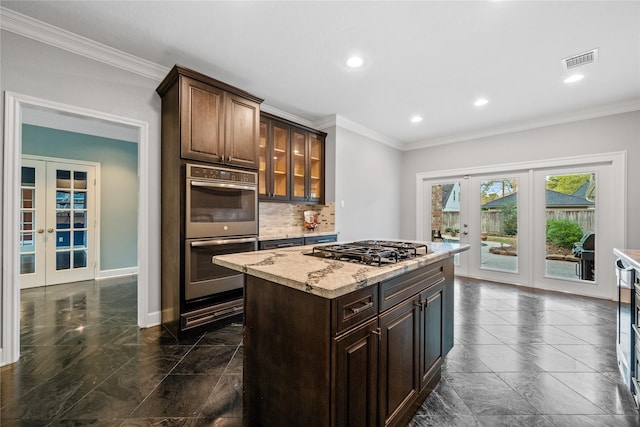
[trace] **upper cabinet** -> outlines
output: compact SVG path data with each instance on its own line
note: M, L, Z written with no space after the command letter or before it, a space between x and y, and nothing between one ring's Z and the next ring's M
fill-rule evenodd
M298 203L319 204L324 203L324 146L326 134L262 112L261 117L260 159L260 199L264 201L289 201Z
M275 120L271 120L263 114L261 118L260 127L260 144L259 193L261 198L265 199L286 201L290 200L290 135L291 131L290 126Z
M260 104L262 100L239 89L196 72L179 66L174 66L157 90L163 100L163 124L166 119L174 118L176 142L180 144L180 158L237 166L250 169L258 169L259 163L258 145L260 129Z

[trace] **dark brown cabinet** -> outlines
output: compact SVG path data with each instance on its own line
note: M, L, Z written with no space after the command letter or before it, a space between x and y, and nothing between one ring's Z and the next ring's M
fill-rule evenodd
M298 203L319 204L324 202L324 182L325 152L324 147L326 134L266 113L262 113L260 123L260 182L259 189L260 199L264 201L287 201Z
M378 358L380 343L379 337L380 331L377 319L373 319L334 340L334 351L336 362L335 377L336 409L333 425L341 426L377 427L378 366Z
M453 261L452 257L333 299L328 299L251 276L247 277L245 288L245 314L244 415L245 425L256 425L265 419L274 425L339 426L401 426L406 424L418 407L439 381L442 361L448 350L444 343L453 341L453 304L447 300L453 297Z
M380 316L381 341L380 362L380 382L379 405L381 417L381 426L394 425L403 414L401 410L404 406L411 405L420 391L420 386L418 378L418 364L420 352L419 346L420 342L419 330L420 326L420 311L415 298L412 298L385 313Z
M272 120L263 114L260 121L260 142L259 195L263 199L286 201L290 200L290 137L291 131L290 126L276 120Z
M243 302L241 285L243 277L230 270L225 271L210 263L212 256L222 250L222 245L207 245L189 239L204 237L214 239L222 236L213 232L209 235L188 235L189 226L194 225L189 213L192 206L186 202L196 193L187 175L197 168L202 174L212 163L222 163L249 169L257 169L258 163L259 99L241 90L189 69L174 66L156 90L162 99L161 143L161 284L161 322L174 337L180 338L209 327L214 323L237 318L242 314ZM224 251L255 250L255 242L224 245ZM212 284L217 278L238 276L224 287L217 287ZM247 182L255 182L255 172L233 172L251 179ZM200 204L213 204L211 192L205 197L201 197ZM245 190L252 198L255 206L255 191ZM245 234L257 234L257 225L254 230Z
M163 110L179 110L179 120L174 131L180 146L179 157L186 159L237 166L249 169L258 169L259 163L258 141L259 137L260 104L262 100L239 89L194 71L175 65L156 91L163 97ZM170 102L179 104L176 106L166 105ZM177 85L179 91L171 91Z
M434 375L434 370L440 367L444 355L443 350L443 343L444 333L443 329L444 309L444 295L442 282L441 282L420 293L418 301L419 313L419 327L420 341L418 346L420 350L419 357L419 377L421 390L428 385L429 381Z

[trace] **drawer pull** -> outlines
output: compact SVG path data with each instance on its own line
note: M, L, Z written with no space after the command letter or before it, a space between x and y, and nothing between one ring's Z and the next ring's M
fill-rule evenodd
M357 314L368 309L373 307L373 302L370 302L356 308L348 308L351 310L352 314Z
M276 247L279 248L292 247L293 245L293 243L280 243L282 244L277 244Z

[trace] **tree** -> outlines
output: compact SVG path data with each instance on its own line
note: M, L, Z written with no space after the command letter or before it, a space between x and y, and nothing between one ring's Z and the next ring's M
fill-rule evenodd
M509 236L513 236L517 235L517 204L514 200L514 202L506 203L499 207L501 226L501 230L504 235Z
M504 180L489 180L481 182L481 204L484 204L496 199L513 193L517 191L517 179L506 179Z
M570 195L574 193L583 185L591 179L592 174L576 174L572 175L560 175L548 176L546 186L547 189Z

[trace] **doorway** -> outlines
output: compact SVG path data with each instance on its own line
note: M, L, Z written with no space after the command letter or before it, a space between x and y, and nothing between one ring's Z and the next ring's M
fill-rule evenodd
M20 211L20 261L21 289L95 279L97 268L96 257L97 237L96 228L99 199L97 194L99 171L99 164L61 159L39 159L32 156L24 156L21 168Z
M2 222L2 301L0 339L0 366L15 362L19 359L20 337L20 268L19 235L16 231L20 226L19 213L21 173L22 137L23 113L28 110L45 111L86 121L99 126L113 126L135 133L138 150L138 169L139 187L137 221L138 238L137 249L138 258L137 303L137 322L139 327L147 327L159 324L160 313L149 313L149 238L150 234L149 211L149 158L148 123L110 114L6 91L5 96L5 127L3 153L3 188L4 200Z
M482 279L601 298L616 299L613 247L625 247L626 231L626 153L608 153L599 155L460 170L417 174L417 239L434 241L433 236L441 236L442 240L471 244L465 257L460 257L460 264L457 274ZM453 214L458 218L446 224L438 219L445 216L444 190L438 193L439 209L433 202L437 189L444 189L447 185L460 187L459 209ZM558 235L565 236L565 242L554 246L570 247L569 254L563 251L561 260L555 252L551 254L549 243ZM560 222L561 232L549 233L550 226ZM571 184L561 188L550 185L554 181ZM565 228L575 231L567 237Z

